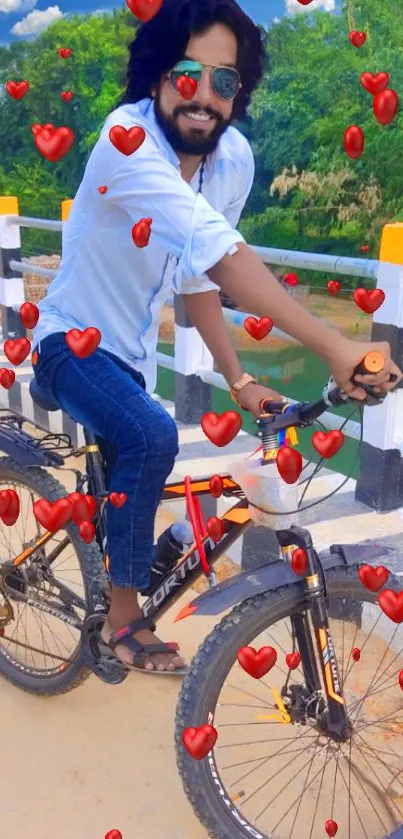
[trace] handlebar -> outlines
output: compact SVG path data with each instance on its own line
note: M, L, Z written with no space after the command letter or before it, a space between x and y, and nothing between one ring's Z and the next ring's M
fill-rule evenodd
M317 401L309 403L302 402L294 404L283 402L276 402L269 400L261 400L260 407L262 414L257 423L261 424L267 421L270 428L270 433L275 433L290 427L303 427L309 425L330 407L338 407L348 404L355 404L371 406L381 404L387 394L380 394L374 391L371 386L354 381L354 376L362 374L374 374L380 372L385 364L384 356L378 351L373 351L368 353L355 370L350 381L366 391L367 395L363 401L349 397L340 387L336 385L331 377L324 389L322 397ZM390 374L389 381L397 381L397 375Z

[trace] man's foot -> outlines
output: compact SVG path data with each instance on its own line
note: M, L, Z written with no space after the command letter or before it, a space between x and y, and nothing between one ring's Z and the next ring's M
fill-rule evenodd
M149 671L156 670L160 672L165 671L173 672L186 666L184 660L179 656L177 652L163 652L159 653L151 653L144 658L144 670ZM151 644L159 644L164 643L150 630L146 628L140 629L133 633L132 637L144 647ZM119 660L128 665L133 665L134 657L134 653L126 646L122 643L117 645L114 649L114 653ZM108 644L112 634L122 628L122 624L118 626L112 625L107 618L101 630L101 635L104 642Z

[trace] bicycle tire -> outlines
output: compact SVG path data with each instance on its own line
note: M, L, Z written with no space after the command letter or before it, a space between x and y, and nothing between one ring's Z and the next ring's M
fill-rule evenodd
M262 833L251 825L242 827L239 822L239 816L231 815L230 808L237 809L228 801L225 805L223 787L220 792L209 768L208 760L194 760L187 752L182 743L182 732L189 727L197 727L207 722L209 712L214 710L222 685L235 661L239 648L249 645L259 634L277 621L291 614L302 598L301 587L295 584L254 596L238 605L217 624L201 645L192 660L182 684L178 699L175 722L175 744L177 765L185 793L197 817L207 830L209 835L213 839L270 839L269 835ZM351 597L357 596L361 602L376 603L377 593L370 592L359 582L357 565L349 568L326 571L329 594ZM386 587L398 590L402 589L400 581L391 573Z
M84 653L81 641L69 665L57 674L39 676L31 675L8 660L2 651L0 637L0 674L21 689L36 695L53 696L69 692L80 685L93 673L84 663ZM73 544L81 570L88 613L92 612L92 606L99 598L101 590L107 579L101 553L95 540L89 544L83 543L77 526L69 522L64 529ZM51 502L67 495L66 489L57 479L50 475L42 467L31 467L24 469L10 457L1 457L0 462L0 481L13 482L25 486Z

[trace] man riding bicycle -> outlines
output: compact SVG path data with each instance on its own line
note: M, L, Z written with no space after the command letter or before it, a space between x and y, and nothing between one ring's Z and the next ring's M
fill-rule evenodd
M252 93L263 77L266 51L261 31L233 0L165 0L157 16L141 26L129 50L128 81L125 99L108 117L90 157L64 232L61 265L40 306L40 317L32 342L37 355L35 374L38 384L64 411L96 435L107 466L108 491L127 494L127 502L120 510L107 503L107 536L112 603L102 634L118 658L134 668L152 672L183 672L183 659L154 635L138 604L138 592L147 587L153 556L154 523L163 488L178 453L178 433L173 419L151 395L156 385L156 353L160 309L173 292L182 295L190 319L206 343L240 407L258 417L261 398L279 399L279 394L253 381L242 369L225 326L219 294L220 288L247 312L272 318L275 325L326 360L336 381L351 396L362 399L366 392L350 382L351 375L369 349L380 349L387 361L381 374L355 377L385 392L396 386L388 383L390 372L403 376L391 359L388 343L352 342L305 310L289 296L235 229L253 183L254 163L250 144L230 122L245 117ZM86 358L79 358L69 349L64 336L71 329L83 330L91 326L101 330L100 346ZM115 126L143 128L146 137L133 153L125 154L111 141L110 130ZM140 248L132 229L143 219L152 228L148 244ZM193 97L184 99L183 76L193 85Z

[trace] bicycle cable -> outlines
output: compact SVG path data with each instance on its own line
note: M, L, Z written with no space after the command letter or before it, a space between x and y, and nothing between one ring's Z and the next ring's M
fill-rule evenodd
M248 504L255 509L267 514L275 516L287 516L300 513L319 505L330 498L340 490L347 482L351 477L353 473L361 451L363 436L363 407L357 406L345 420L339 430L341 431L358 409L360 416L360 437L358 450L349 474L345 478L340 485L322 498L309 504L304 507L289 511L269 511L259 506L248 500ZM323 459L322 457L314 471L303 483L307 484L299 504L301 504L304 496L314 476L317 475L323 465Z

